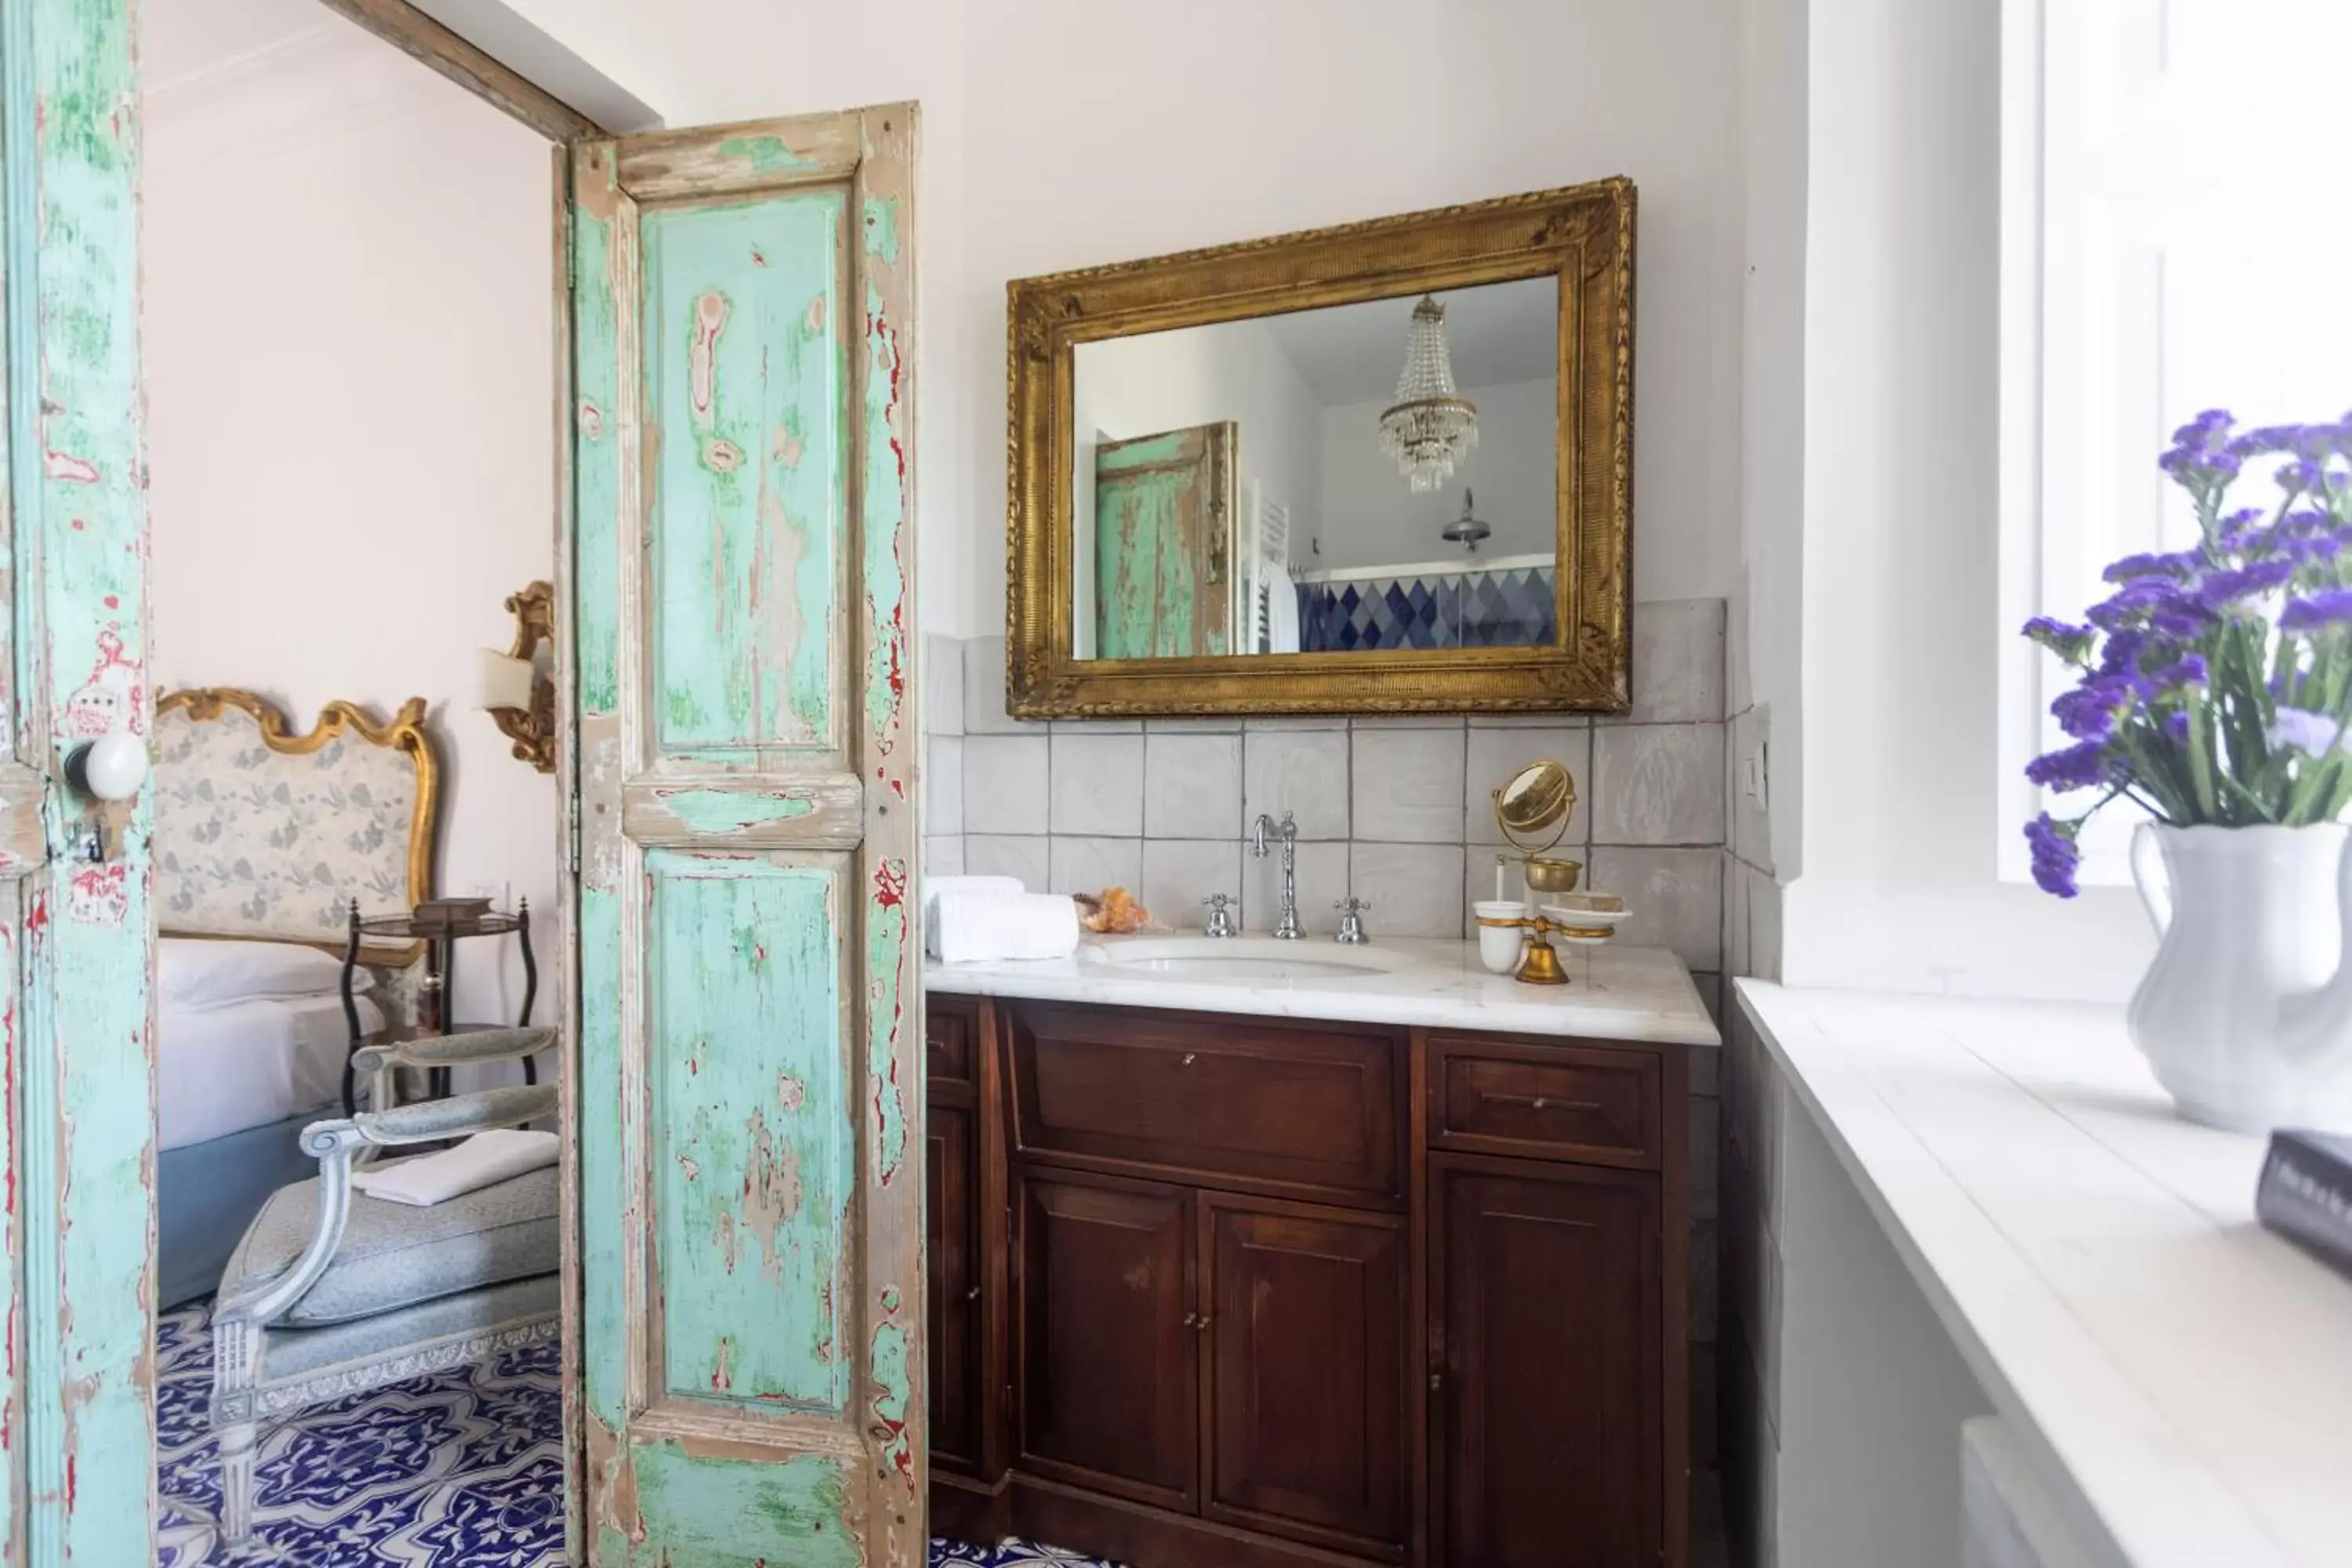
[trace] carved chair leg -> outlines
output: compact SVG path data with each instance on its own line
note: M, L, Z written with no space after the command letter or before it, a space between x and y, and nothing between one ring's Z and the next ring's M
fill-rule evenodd
M224 1545L238 1546L251 1536L255 1504L257 1427L252 1422L244 1422L218 1430L222 1495L221 1532Z
M247 1321L214 1322L215 1356L212 1420L220 1460L222 1489L222 1533L225 1543L234 1545L246 1540L252 1532L256 1482L257 1426L253 1418L252 1389L258 1372L261 1330Z

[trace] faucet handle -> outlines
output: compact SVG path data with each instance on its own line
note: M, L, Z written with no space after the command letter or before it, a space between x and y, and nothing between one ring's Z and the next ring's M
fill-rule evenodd
M1231 894L1217 891L1201 901L1211 911L1205 926L1205 935L1214 938L1231 938L1238 933L1232 910L1235 900Z
M1368 943L1370 939L1361 918L1362 911L1370 907L1368 900L1351 896L1337 901L1333 907L1341 913L1340 926L1335 940L1342 944L1357 945Z

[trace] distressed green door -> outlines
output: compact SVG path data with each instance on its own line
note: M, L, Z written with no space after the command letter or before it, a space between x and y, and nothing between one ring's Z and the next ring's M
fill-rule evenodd
M137 321L139 105L133 61L137 5L64 0L0 0L0 226L5 226L7 493L0 516L0 1163L10 1200L0 1207L0 1310L8 1348L0 1415L0 1558L36 1568L150 1563L154 1436L151 1293L153 1132L147 975L151 939L146 791L126 810L112 807L106 845L95 858L81 846L93 819L58 780L68 751L110 731L148 734L153 705L145 675L146 552Z
M1098 445L1096 460L1097 657L1140 659L1229 652L1234 600L1230 564L1237 425L1220 422Z
M912 106L581 144L572 161L577 762L581 818L578 1356L583 1529L591 1563L687 1568L920 1563L924 1550L921 1027L914 910L918 735L911 674Z

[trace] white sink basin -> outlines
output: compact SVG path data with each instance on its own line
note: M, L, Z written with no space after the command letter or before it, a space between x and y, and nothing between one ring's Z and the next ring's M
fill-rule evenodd
M1212 938L1192 935L1131 938L1084 948L1081 956L1107 975L1157 979L1185 979L1227 983L1329 979L1400 971L1413 965L1413 957L1377 947L1341 945L1324 936L1281 942L1268 937Z

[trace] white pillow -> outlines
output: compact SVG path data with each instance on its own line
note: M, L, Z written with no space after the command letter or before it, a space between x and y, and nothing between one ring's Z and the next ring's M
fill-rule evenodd
M160 1005L185 1008L218 1005L253 999L298 998L339 994L342 966L341 960L319 949L291 942L163 939L158 943L157 988Z

